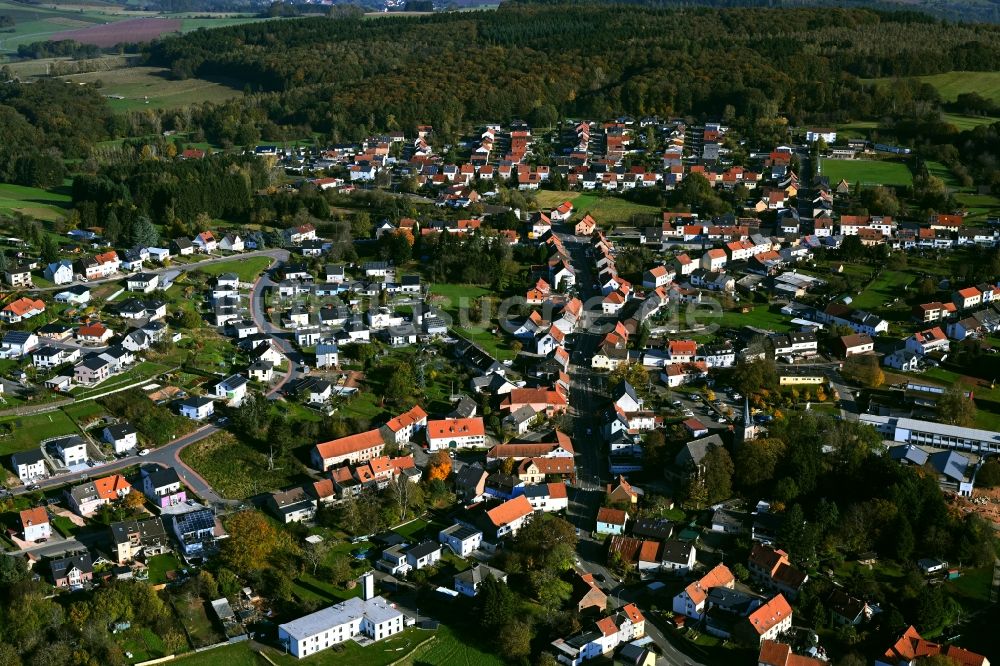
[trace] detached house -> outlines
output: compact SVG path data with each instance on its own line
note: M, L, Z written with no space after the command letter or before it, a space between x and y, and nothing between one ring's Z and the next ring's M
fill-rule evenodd
M70 588L79 587L93 580L93 563L89 553L85 552L53 559L50 563L50 569L52 582L55 587Z
M9 324L23 321L45 312L46 307L43 301L26 297L22 297L8 304L0 310L0 319Z
M47 265L43 272L45 279L57 285L67 284L73 282L74 274L72 262L65 260L61 260Z
M51 527L47 511L44 507L36 507L20 511L19 516L22 529L22 533L25 541L32 543L36 542L42 539L48 539L51 535Z
M730 570L723 564L719 564L700 579L690 584L673 599L673 613L697 620L701 620L705 612L709 591L717 587L732 589L735 585L735 578Z
M808 579L808 575L795 567L790 563L787 553L756 541L748 561L748 568L754 581L765 587L782 593L793 600L797 596L802 586Z
M186 491L175 469L171 467L164 468L154 465L142 466L140 472L143 494L156 506L161 509L182 504L187 501Z
M198 234L191 242L193 246L197 251L208 254L215 252L218 247L218 241L212 233L211 231L205 231Z
M603 534L620 535L624 533L625 526L628 520L628 515L626 511L605 507L601 507L598 511L596 521L596 533Z
M928 354L935 351L947 351L949 347L950 343L947 337L940 327L935 327L922 331L918 331L908 338L905 343L905 349L920 356Z
M122 423L105 427L102 436L103 441L112 444L114 448L115 454L121 454L136 448L138 444L137 430L130 423Z
M434 421L428 421L426 426L428 447L431 452L441 449L476 448L485 446L486 442L484 420L480 417L459 419L450 419Z

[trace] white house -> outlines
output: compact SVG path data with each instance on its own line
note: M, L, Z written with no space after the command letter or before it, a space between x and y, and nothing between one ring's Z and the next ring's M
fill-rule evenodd
M48 442L46 446L51 448L64 465L68 467L84 463L89 459L86 442L80 436L72 435Z
M29 450L17 452L11 455L11 467L23 484L27 484L38 478L46 476L47 474L45 462L45 458L41 450L36 448Z
M42 539L47 539L51 537L51 527L47 511L44 507L36 507L20 511L19 515L22 527L22 531L25 541L32 543L36 542Z
M39 344L39 338L35 333L24 331L8 331L3 335L2 342L0 342L0 357L7 358L21 358L36 349Z
M450 548L455 555L465 558L469 556L480 547L483 537L482 532L466 525L458 523L444 529L439 532L439 542L444 545ZM474 596L473 593L467 596Z
M426 428L428 445L429 450L484 447L486 443L484 420L480 417L473 418L451 419L428 421Z
M103 441L114 445L115 454L121 454L137 448L138 444L137 430L131 424L125 423L118 424L106 427L103 431L102 436Z
M454 589L461 594L471 598L476 596L483 581L489 576L500 582L506 582L507 574L501 570L482 564L477 563L470 568L454 576Z
M169 260L171 256L170 250L167 248L148 248L150 258L162 264Z
M917 355L922 356L935 351L947 351L949 347L950 343L947 337L940 327L935 327L922 331L918 331L908 338L905 343L905 349Z
M523 493L534 511L549 512L564 511L568 509L568 496L565 482L549 483L525 486Z
M238 234L226 234L219 243L218 246L220 250L234 252L243 252L245 247L244 241Z
M406 561L412 570L418 570L432 566L441 559L442 550L440 544L431 540L427 540L414 546L406 551Z
M44 278L57 285L67 284L73 281L74 274L72 262L65 260L51 263L47 265L43 272Z
M128 277L126 281L128 291L135 292L149 293L155 290L159 285L159 275L154 273L136 273Z
M179 408L181 416L194 420L202 420L211 416L214 412L214 402L211 398L205 397L195 397L188 399L181 403Z
M691 583L673 598L673 613L697 620L701 620L706 610L706 603L709 591L713 588L720 587L732 589L735 585L735 578L731 571L723 564L719 564L698 580Z
M331 340L318 342L315 349L316 359L316 368L319 369L335 367L339 365L339 349L335 341Z
M200 252L209 254L215 252L218 246L217 240L211 231L203 231L191 240L192 245Z
M248 384L248 379L242 375L236 374L222 380L215 385L213 392L213 397L225 400L228 406L238 407L245 398Z

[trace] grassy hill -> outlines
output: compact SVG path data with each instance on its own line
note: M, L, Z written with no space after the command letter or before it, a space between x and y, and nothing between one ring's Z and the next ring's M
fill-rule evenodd
M984 97L1000 103L1000 71L981 72L965 71L953 71L953 72L915 77L921 81L928 83L937 89L943 101L954 101L958 95L964 93L975 92ZM871 83L888 83L892 80L888 78L880 79L866 79L865 81Z

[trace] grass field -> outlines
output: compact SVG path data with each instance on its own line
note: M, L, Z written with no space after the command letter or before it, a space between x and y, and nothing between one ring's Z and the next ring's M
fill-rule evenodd
M480 650L455 636L447 626L440 625L432 640L422 645L403 663L408 664L460 664L482 666L500 666L506 662L495 655Z
M843 160L821 159L822 174L828 177L831 183L836 183L843 179L852 185L858 181L865 185L897 185L908 186L912 185L912 174L905 163L897 161L853 160Z
M867 309L877 308L889 304L893 299L904 295L902 288L914 280L914 275L910 272L885 270L874 280L870 286L859 295L853 298L852 307Z
M659 215L661 211L656 207L633 203L624 199L611 196L602 197L595 194L585 194L580 192L539 190L536 194L536 200L540 209L548 209L556 207L567 200L572 201L574 206L574 219L580 219L584 214L589 213L598 223L602 225L628 223L635 214Z
M234 260L230 262L223 262L207 265L198 269L198 271L207 275L215 276L228 272L232 272L238 275L240 280L244 282L251 282L273 262L269 257L252 257L248 259Z
M925 162L929 174L938 178L944 182L947 187L953 190L960 189L960 185L946 165L940 162L929 160Z
M975 224L983 222L987 217L1000 217L1000 197L993 195L982 195L967 193L959 193L955 195L956 201L967 209L969 214L963 221L964 224Z
M961 131L969 130L982 125L990 125L997 122L1000 122L1000 118L988 116L975 116L952 113L943 113L942 117L945 121L954 125Z
M10 424L12 431L0 437L0 456L8 455L15 452L36 448L41 440L66 435L79 433L77 426L65 413L59 410L29 416L21 417L6 417L0 420L0 424Z
M39 219L48 220L54 220L62 218L69 209L71 198L68 194L38 188L9 184L0 184L0 213L7 213L20 212Z
M966 71L955 71L946 73L916 77L921 81L931 84L937 89L943 101L953 101L957 99L958 95L964 93L975 92L986 98L1000 102L1000 71L984 71L980 72Z
M181 664L185 666L216 666L221 663L230 666L265 666L268 662L250 649L248 643L231 644L203 652L183 656L170 662L172 664Z
M92 72L61 77L65 81L76 83L101 81L102 85L101 94L108 96L109 108L121 112L145 107L158 109L183 107L194 103L207 102L221 102L241 94L237 81L231 86L224 83L207 81L202 79L173 80L168 77L168 70L152 67L129 67L107 71Z
M268 469L268 457L265 452L260 451L227 432L219 432L184 449L181 453L182 460L194 469L223 496L228 498L241 499L267 491L274 491L305 479L299 474L300 468L290 456L279 462L272 471ZM240 461L234 466L233 461Z

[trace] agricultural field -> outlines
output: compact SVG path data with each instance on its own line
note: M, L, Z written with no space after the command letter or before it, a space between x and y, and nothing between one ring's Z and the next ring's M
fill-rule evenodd
M958 203L967 209L969 214L963 221L964 224L981 224L988 218L993 218L1000 217L1000 197L993 195L985 195L966 193L959 193L954 196Z
M181 20L156 17L143 17L139 18L131 18L113 23L109 23L87 26L56 33L48 38L54 41L72 40L84 44L91 44L102 48L111 47L126 40L132 42L141 42L150 41L163 35L180 31L181 25Z
M821 159L821 173L828 177L831 183L838 183L842 178L852 185L857 182L867 185L890 185L908 186L912 185L912 175L907 165L899 161L855 160L845 160Z
M929 83L937 90L942 100L948 102L956 100L959 94L972 92L976 92L985 98L1000 102L1000 72L990 71L954 71L946 73L914 77L922 82ZM864 79L864 83L875 83L890 84L894 79L888 78Z
M159 109L178 108L201 102L221 102L240 95L240 90L223 82L210 81L202 79L171 80L166 69L151 67L128 67L107 71L98 71L60 77L65 81L77 83L91 83L100 81L102 86L101 93L107 97L109 106L114 111L122 112L146 107Z
M0 213L7 213L20 212L42 220L54 220L61 219L69 209L71 200L69 195L60 192L11 184L0 184Z
M595 194L588 194L572 191L559 191L539 190L536 194L536 200L540 209L547 209L556 207L567 200L572 201L574 206L574 219L578 219L588 212L600 224L604 225L628 223L634 215L640 214L651 215L659 215L661 211L655 207L635 203L613 196L602 197Z
M943 120L955 126L958 130L963 131L970 130L981 125L990 125L997 122L1000 122L1000 118L988 116L980 116L966 115L954 113L942 113Z

